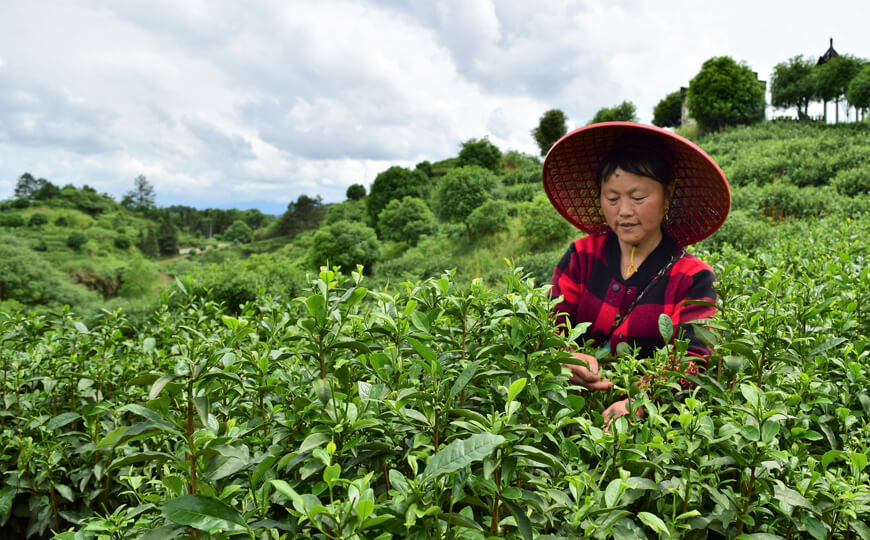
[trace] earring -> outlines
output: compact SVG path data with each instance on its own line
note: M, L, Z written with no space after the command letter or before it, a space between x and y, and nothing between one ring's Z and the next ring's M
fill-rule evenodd
M669 207L666 207L665 211L664 212L664 220L665 222L669 222Z

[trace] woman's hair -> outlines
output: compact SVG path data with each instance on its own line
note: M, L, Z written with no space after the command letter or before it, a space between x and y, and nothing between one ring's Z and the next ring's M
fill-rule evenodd
M596 179L599 189L604 181L618 168L630 173L651 178L661 183L666 189L674 180L674 175L671 165L665 157L667 150L657 139L636 136L621 140L604 156L597 170Z

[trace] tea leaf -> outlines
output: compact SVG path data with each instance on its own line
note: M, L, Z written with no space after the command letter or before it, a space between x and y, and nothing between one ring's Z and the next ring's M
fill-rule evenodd
M230 532L241 532L249 530L247 524L239 513L231 507L218 499L201 495L186 495L166 502L163 506L162 511L163 515L170 521L177 524L187 526L213 534L219 531Z
M430 478L456 471L465 467L488 456L499 446L507 440L502 436L489 433L481 433L473 435L466 439L453 441L430 458L423 473L424 478Z
M665 313L659 314L658 323L658 329L661 336L665 344L670 343L673 336L674 328L673 321L670 316Z

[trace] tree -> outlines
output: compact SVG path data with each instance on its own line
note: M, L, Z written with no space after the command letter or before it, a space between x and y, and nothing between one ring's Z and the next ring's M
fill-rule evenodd
M395 199L390 201L378 217L379 238L396 242L405 241L412 245L416 245L420 237L431 232L434 227L434 217L431 211L424 201L416 197L406 196L400 201Z
M497 172L501 167L501 151L485 137L481 139L470 139L462 144L458 157L458 166L479 166Z
M851 81L862 69L864 61L851 55L841 55L831 59L816 68L815 91L825 104L825 116L827 120L827 102L834 101L836 105L835 110L835 122L839 122L839 102L845 95Z
M140 231L140 237L138 246L143 255L150 258L156 258L159 254L159 250L156 233L152 227L147 226Z
M60 196L60 188L52 183L40 178L42 185L32 193L32 198L36 200L46 201Z
M679 90L668 94L660 100L653 110L653 117L652 121L653 125L660 127L676 127L681 125L682 115L682 100Z
M847 88L846 97L850 105L862 111L862 119L866 110L870 107L870 64L864 66L852 80Z
M172 221L171 214L167 212L164 216L157 233L157 244L160 255L169 256L176 255L178 251L178 236L177 231Z
M703 131L720 131L727 126L749 124L763 120L765 112L765 86L745 63L738 63L728 56L712 57L704 62L700 71L690 82L688 90L688 101L689 113L698 123Z
M375 230L362 223L345 221L341 221L322 227L314 234L308 254L311 261L318 266L341 266L347 273L359 264L364 266L367 273L370 273L371 269L380 256L380 246Z
M419 170L412 170L398 166L394 166L378 174L370 187L368 196L366 200L368 212L371 223L376 224L378 216L390 201L408 196L418 197L425 200L429 195L431 188L431 183L428 177Z
M126 193L122 199L121 205L132 210L143 211L153 209L155 205L156 198L154 186L147 180L145 176L140 174L134 180L134 189Z
M567 116L560 110L556 109L552 109L545 112L539 120L539 125L531 131L531 133L537 144L540 150L540 155L545 156L554 143L567 133Z
M631 101L624 101L613 107L605 107L598 110L590 123L591 124L602 122L620 121L635 122L638 120L636 113L636 107Z
M815 99L814 80L815 66L812 61L803 57L803 55L798 55L785 62L775 65L770 81L771 103L774 107L782 109L796 108L798 119L808 119L808 105Z
M421 172L430 179L434 173L433 164L427 160L425 160L416 164L415 169Z
M313 198L303 194L299 196L295 202L289 203L286 211L279 220L276 229L277 234L282 235L295 235L303 231L315 229L319 226L326 212L322 202L322 198L319 195Z
M477 166L465 166L451 169L440 179L436 193L436 209L442 219L449 222L457 222L465 224L467 237L471 241L471 231L469 217L473 211L486 201L497 196L500 186L499 178L490 170Z
M35 179L30 173L24 172L19 178L14 191L14 196L17 198L26 198L30 200L34 199L34 195L48 183L44 178Z
M224 232L223 237L226 240L237 243L247 243L251 241L252 235L252 230L245 221L240 219L233 222L228 229Z
M540 194L531 201L524 203L520 206L520 221L523 240L532 251L543 251L568 240L576 229L555 210L545 194Z
M348 187L346 191L346 197L348 200L355 201L363 199L366 194L366 189L362 184L356 183Z

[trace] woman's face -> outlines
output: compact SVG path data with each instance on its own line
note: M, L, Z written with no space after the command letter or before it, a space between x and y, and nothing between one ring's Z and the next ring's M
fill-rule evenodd
M601 189L600 202L607 224L616 234L623 246L634 246L651 249L657 246L662 237L661 226L668 203L664 186L659 182L651 178L634 174L618 168L602 182Z

